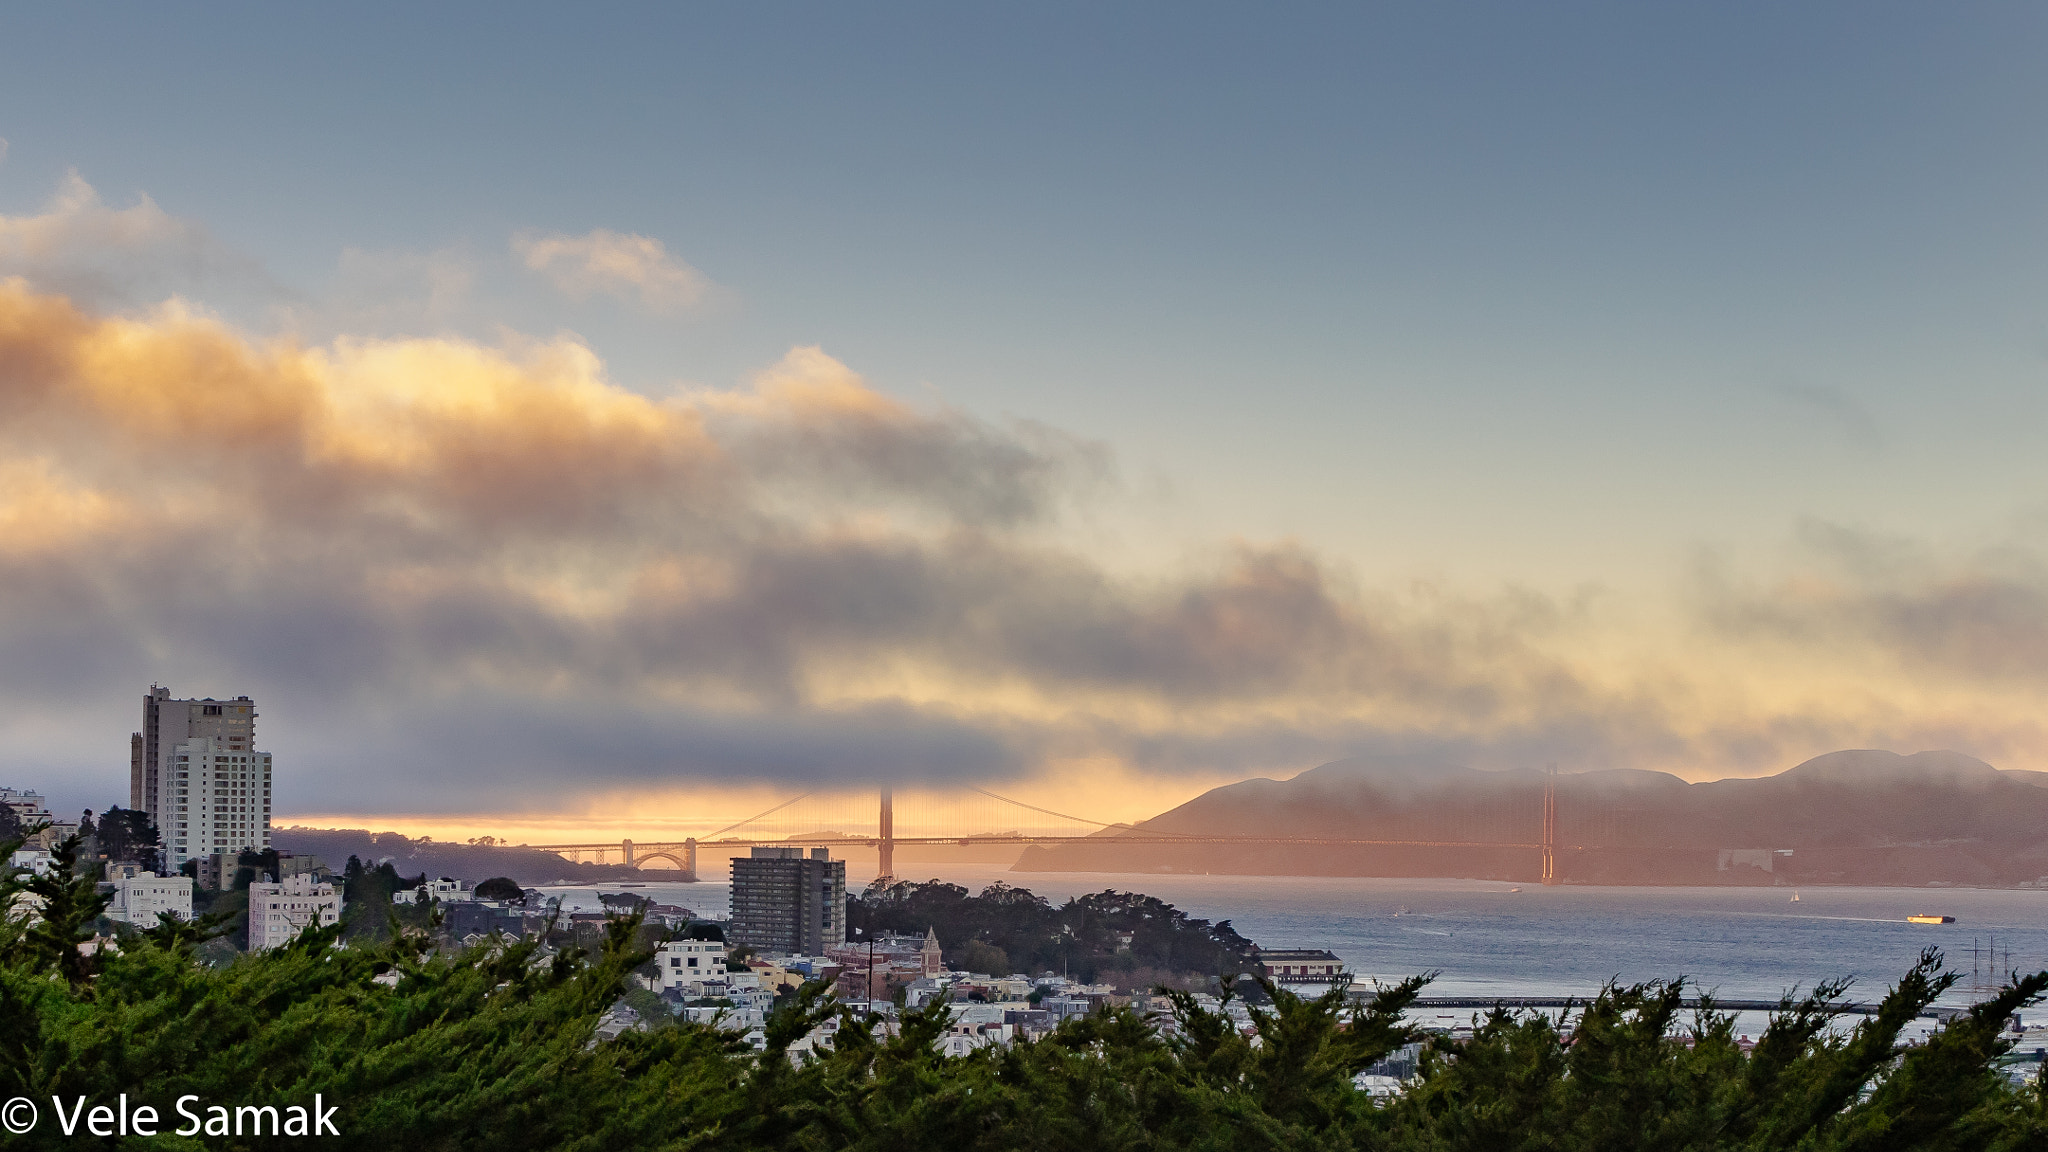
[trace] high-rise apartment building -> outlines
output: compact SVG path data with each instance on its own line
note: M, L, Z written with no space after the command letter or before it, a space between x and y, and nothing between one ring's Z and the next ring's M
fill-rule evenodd
M202 699L172 700L169 688L153 685L143 701L143 730L131 735L131 809L156 814L158 810L163 757L170 748L189 739L203 736L217 738L233 751L246 752L254 748L253 728L257 713L251 698L243 696L230 700Z
M153 685L144 700L143 731L131 735L131 806L149 813L159 832L166 871L176 871L189 859L245 849L260 851L269 847L272 757L254 749L255 706L250 698L172 700L169 688Z
M845 944L845 862L830 860L827 848L812 849L807 857L801 848L755 847L750 858L732 859L732 911L730 939L733 944L750 946L763 953L820 956L826 948Z
M243 850L261 851L270 847L270 818L272 766L271 754L250 750L217 737L201 736L165 747L156 820L163 846L166 870L177 871L188 859Z

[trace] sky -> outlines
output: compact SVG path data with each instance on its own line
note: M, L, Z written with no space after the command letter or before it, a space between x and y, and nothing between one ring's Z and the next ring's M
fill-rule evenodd
M126 744L146 688L258 698L282 815L421 827L632 826L727 814L807 788L985 785L1111 820L1146 816L1217 783L1359 755L1424 756L1481 767L1648 768L1696 779L1769 773L1838 747L1954 748L2010 768L2048 768L2048 136L2048 13L2027 5L1064 6L979 7L116 6L9 11L0 24L0 525L0 782L42 788L61 809L125 802Z

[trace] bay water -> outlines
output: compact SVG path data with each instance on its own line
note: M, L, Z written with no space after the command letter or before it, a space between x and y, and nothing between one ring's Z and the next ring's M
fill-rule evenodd
M1770 999L1840 976L1856 980L1849 999L1875 1000L1932 945L1965 977L1941 1002L1958 1006L1980 998L2008 968L2029 972L2048 967L2048 890L1827 887L1792 889L1558 886L1445 879L1224 876L1152 873L1018 873L994 863L914 866L975 891L997 881L1028 889L1058 904L1078 894L1108 889L1148 893L1202 919L1226 920L1264 948L1328 948L1364 977L1390 981L1421 972L1438 973L1426 995L1461 997L1587 997L1611 980L1626 983L1686 977L1695 987L1725 999ZM729 912L730 882L718 877L693 884L662 883L654 871L643 885L603 885L606 891L633 891L717 917ZM573 907L596 908L596 888L553 888ZM1915 913L1953 916L1955 923L1916 926L1905 919ZM870 877L849 875L856 889Z

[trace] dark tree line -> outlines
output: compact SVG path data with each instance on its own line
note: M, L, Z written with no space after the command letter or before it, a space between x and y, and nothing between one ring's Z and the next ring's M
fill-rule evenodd
M1930 954L1887 994L1876 1017L1839 1028L1837 983L1783 1003L1752 1052L1736 1041L1730 1016L1707 1009L1685 1018L1677 984L1607 989L1581 1010L1559 1017L1489 1016L1469 1041L1432 1040L1409 1092L1383 1102L1353 1088L1353 1076L1417 1036L1400 1018L1427 980L1418 976L1355 1008L1335 994L1308 1001L1273 988L1271 1008L1253 1010L1251 1036L1181 993L1171 1036L1125 1009L1070 1021L1045 1039L948 1058L934 1051L950 1020L945 1002L906 1014L892 1030L829 1000L814 982L769 1019L759 1051L736 1033L681 1022L600 1042L593 1031L648 954L633 917L618 918L594 950L506 940L463 950L438 949L424 932L402 931L340 948L341 927L309 928L290 946L216 966L199 963L196 950L221 924L169 922L88 954L76 947L106 902L89 877L74 877L75 839L50 876L0 876L0 910L27 895L41 911L0 916L0 1096L40 1103L41 1123L9 1148L136 1147L251 1149L292 1143L267 1136L65 1138L51 1099L158 1106L166 1113L182 1095L227 1108L308 1105L316 1093L334 1113L342 1148L378 1150L871 1150L877 1152L1380 1150L1387 1152L2015 1151L2048 1147L2048 1091L2010 1088L1994 1066L2007 1049L2000 1025L2048 988L2048 973L2024 978L1914 1047L1900 1044L1902 1028L1956 979ZM836 1034L792 1059L792 1047L830 1023Z
M1201 980L1251 971L1254 945L1225 921L1212 925L1152 896L1108 891L1080 896L1057 907L1032 892L997 882L975 896L962 886L933 880L925 883L904 882L849 897L849 929L919 935L934 929L950 964L991 975L1065 973L1082 980L1112 979L1137 973L1170 974Z
M161 846L158 830L146 812L117 807L108 808L93 826L98 852L106 856L109 862L139 864L154 871L159 866Z

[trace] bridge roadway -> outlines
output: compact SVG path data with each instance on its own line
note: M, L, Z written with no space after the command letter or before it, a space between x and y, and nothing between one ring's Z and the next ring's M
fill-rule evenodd
M1490 1010L1496 1007L1511 1009L1544 1009L1583 1008L1593 997L1571 998L1531 997L1419 997L1413 1004L1414 1009L1463 1009ZM1777 1000L1743 1000L1714 998L1710 1002L1712 1008L1721 1011L1744 1011L1775 1012L1783 1007ZM1946 1020L1968 1012L1967 1008L1931 1006L1918 1013L1919 1017ZM1835 1010L1848 1015L1875 1015L1879 1009L1879 1003L1836 1003ZM1370 990L1354 987L1349 995L1355 1000L1368 1001L1374 993ZM1681 1007L1694 1010L1702 1005L1697 997L1681 999Z
M1135 831L1114 835L1032 835L1019 833L958 836L807 836L635 842L629 839L613 842L516 846L556 853L572 859L586 852L602 855L617 851L626 865L637 867L643 862L663 857L693 876L697 873L697 852L762 846L785 847L855 847L881 850L885 861L892 861L894 847L909 845L946 845L950 846L1087 844L1092 845L1236 845L1326 847L1441 847L1471 849L1509 849L1551 852L1583 850L1581 846L1548 846L1539 842L1487 842L1436 840L1392 840L1327 837L1281 837L1152 833ZM885 863L882 871L893 874L893 867Z
M1449 840L1380 840L1351 838L1133 833L1118 836L1082 835L980 834L965 836L894 836L889 839L896 845L1058 844L1065 843L1106 845L1153 844L1270 844L1287 845L1491 848L1539 850L1546 846L1539 842L1500 842ZM795 837L739 838L653 842L616 841L599 843L541 845L520 844L512 846L560 853L574 851L621 851L630 844L645 852L680 850L693 844L696 848L766 846L877 847L883 839L875 836ZM1557 850L1580 850L1580 846L1558 845Z

